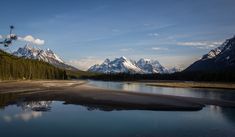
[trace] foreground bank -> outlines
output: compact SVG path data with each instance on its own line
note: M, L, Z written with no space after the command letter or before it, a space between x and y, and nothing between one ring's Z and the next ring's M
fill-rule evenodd
M202 109L206 105L213 105L227 107L235 107L235 102L231 101L217 100L196 98L188 97L184 97L165 95L157 95L141 93L126 92L115 90L104 89L95 87L88 84L87 85L87 81L13 81L9 82L0 82L0 96L1 106L3 107L7 105L17 103L17 101L49 101L47 100L63 101L67 104L76 104L95 107L99 109L106 110L138 109L141 110L198 110Z

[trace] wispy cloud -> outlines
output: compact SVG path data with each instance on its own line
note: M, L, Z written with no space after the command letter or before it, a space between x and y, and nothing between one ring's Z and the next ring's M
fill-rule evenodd
M31 43L37 45L44 45L45 43L45 41L38 38L34 38L33 36L29 35L28 35L24 37L18 37L19 40Z
M222 42L214 41L216 42L210 42L207 41L203 42L178 42L177 45L182 46L187 46L194 47L202 49L207 49L214 48L222 44Z
M144 23L143 26L147 27L153 25L149 23Z
M149 33L148 35L152 37L158 37L159 35L159 33Z
M133 49L129 48L123 48L119 50L123 52L131 51Z
M111 29L112 32L120 32L120 30L118 29Z
M153 47L150 49L158 51L163 50L168 50L168 48L157 47Z
M103 60L95 58L96 57L87 57L89 58L84 58L76 60L72 60L68 61L69 64L74 66L81 70L85 70L84 71L88 69L93 65L97 64L101 64L103 61Z

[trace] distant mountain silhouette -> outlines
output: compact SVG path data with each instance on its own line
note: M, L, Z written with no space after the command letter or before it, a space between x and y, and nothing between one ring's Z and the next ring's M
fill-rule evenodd
M200 71L209 72L228 71L235 71L235 36L230 39L228 39L220 46L212 50L207 54L206 54L199 60L195 62L183 71L186 72L191 72Z

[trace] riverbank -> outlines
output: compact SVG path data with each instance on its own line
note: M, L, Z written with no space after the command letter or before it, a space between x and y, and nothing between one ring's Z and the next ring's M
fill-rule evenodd
M217 82L202 82L186 81L167 81L151 80L146 80L142 81L136 81L139 82L144 83L149 86L167 87L178 88L203 88L220 89L231 89L235 90L235 83L225 83L219 82L221 83Z
M77 104L87 106L91 106L98 109L107 110L137 109L142 110L192 110L198 110L202 109L206 105L213 105L227 107L235 107L235 102L221 100L201 99L200 98L184 97L165 95L157 95L141 93L113 90L100 88L89 85L86 81L61 81L56 80L52 81L20 81L0 82L0 106L4 106L8 105L12 103L17 103L17 101L44 101L49 100L62 101L66 104Z

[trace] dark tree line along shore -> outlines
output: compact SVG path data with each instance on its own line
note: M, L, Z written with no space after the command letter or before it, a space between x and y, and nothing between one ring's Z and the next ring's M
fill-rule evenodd
M122 73L118 74L99 74L87 77L86 75L84 78L94 79L95 80L114 81L126 81L145 80L170 80L189 81L208 81L227 82L235 82L235 72L233 71L229 71L211 72L202 72L199 71L195 72L181 72L170 74L126 74Z

